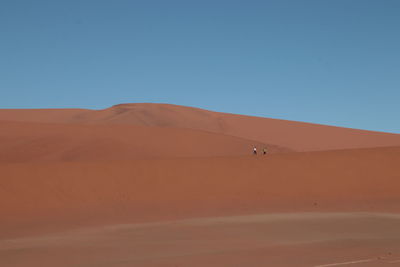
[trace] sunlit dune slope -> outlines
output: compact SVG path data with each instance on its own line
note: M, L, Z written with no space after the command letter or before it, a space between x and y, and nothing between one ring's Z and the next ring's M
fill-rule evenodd
M228 157L218 157L187 159L144 160L109 162L96 162L0 164L0 211L2 219L0 223L0 233L5 235L16 228L21 233L37 228L50 229L77 223L97 224L134 222L207 216L233 215L251 213L298 211L400 211L400 147L384 148L344 150L322 152L286 153L264 156Z
M123 124L153 126L169 128L184 128L195 129L239 137L288 148L298 151L312 151L338 149L357 148L400 145L400 135L329 126L282 120L247 116L214 112L195 108L164 104L121 104L102 110L0 110L0 120L16 120L20 121L97 124Z
M80 114L92 111L85 109L0 109L0 120L10 121L33 122L39 122L60 123L69 121L76 116L80 116Z
M153 127L136 125L93 125L15 122L0 121L0 162L22 162L102 160L119 160L161 158L222 156L231 156L248 155L252 153L253 144L262 148L264 144L240 138L196 130L186 129ZM285 152L290 150L272 145L268 145L268 153Z

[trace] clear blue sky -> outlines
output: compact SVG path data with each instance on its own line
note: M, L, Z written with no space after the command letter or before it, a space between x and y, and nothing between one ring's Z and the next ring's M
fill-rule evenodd
M47 0L0 0L0 108L104 108L118 103L135 102L159 102L193 106L219 111L400 133L400 1L396 0L279 0L273 1L237 0L158 0Z

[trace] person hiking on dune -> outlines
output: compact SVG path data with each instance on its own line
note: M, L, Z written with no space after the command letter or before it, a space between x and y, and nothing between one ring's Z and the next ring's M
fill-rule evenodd
M255 145L253 148L253 154L256 155L257 155L257 149Z
M267 154L267 150L264 146L263 151L263 155L266 155Z

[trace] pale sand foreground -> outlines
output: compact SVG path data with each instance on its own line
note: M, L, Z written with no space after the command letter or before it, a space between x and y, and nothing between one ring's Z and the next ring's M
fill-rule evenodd
M354 213L291 213L193 219L156 223L121 225L83 229L60 233L26 238L0 240L0 266L69 266L83 267L96 266L317 266L321 267L338 266L400 266L400 214L376 213Z

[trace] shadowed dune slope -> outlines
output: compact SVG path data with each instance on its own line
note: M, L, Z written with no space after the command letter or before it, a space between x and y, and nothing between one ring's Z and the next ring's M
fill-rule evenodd
M79 162L0 164L1 177L0 182L0 234L4 236L17 232L21 235L36 229L50 229L60 227L68 227L75 224L96 224L123 223L209 216L217 216L272 212L325 211L369 211L400 212L400 147L387 148L362 149L319 152L291 153L274 154L267 157L227 157L180 159L144 160L109 162Z
M229 135L288 148L297 151L311 151L354 148L358 148L400 145L400 135L378 132L360 130L290 121L230 114L214 112L195 108L164 104L121 104L102 110L0 110L0 120L12 120L38 122L43 122L105 124L125 124L177 128L188 128Z
M227 156L251 155L253 145L264 146L264 144L240 138L190 129L166 128L129 125L94 125L11 122L0 121L0 162L29 162L52 161L94 161L139 159L160 158ZM269 153L284 152L290 150L272 145L268 145Z

